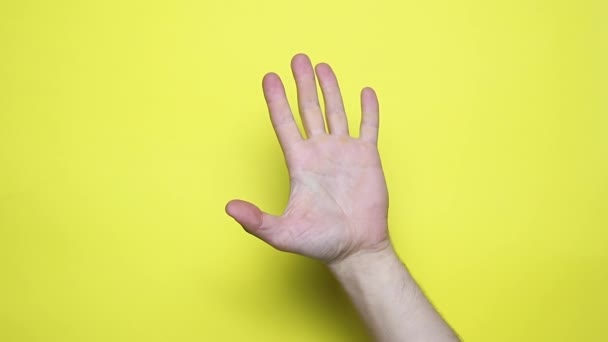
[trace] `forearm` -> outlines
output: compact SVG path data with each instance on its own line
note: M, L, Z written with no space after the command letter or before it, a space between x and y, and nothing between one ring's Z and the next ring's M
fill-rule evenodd
M432 306L397 255L390 244L387 248L376 252L362 252L354 254L341 261L329 264L329 268L343 286L359 312L378 341L382 342L421 341L459 341L453 331Z

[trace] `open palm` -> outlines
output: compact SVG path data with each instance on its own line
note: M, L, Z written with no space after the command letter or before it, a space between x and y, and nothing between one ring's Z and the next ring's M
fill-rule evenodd
M316 65L316 73L325 101L325 120L321 110L316 89L315 71L307 55L299 54L292 59L292 69L297 88L299 110L307 138L303 138L295 122L280 78L274 73L267 74L263 81L264 94L269 110L271 120L284 154L290 177L291 190L287 207L280 217L263 212L253 204L240 200L231 200L226 207L226 212L242 225L244 229L280 250L301 254L328 262L336 261L357 252L385 248L388 244L387 226L388 194L377 147L378 127L378 101L372 88L364 88L361 94L362 116L359 138L349 136L347 120L337 80L328 64ZM329 132L324 129L326 120Z

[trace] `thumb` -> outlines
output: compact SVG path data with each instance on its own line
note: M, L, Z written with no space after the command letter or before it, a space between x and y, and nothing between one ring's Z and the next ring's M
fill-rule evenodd
M226 213L234 219L249 233L256 236L270 244L275 245L273 240L276 238L279 217L263 212L255 205L246 201L240 200L232 200L227 203L225 209Z

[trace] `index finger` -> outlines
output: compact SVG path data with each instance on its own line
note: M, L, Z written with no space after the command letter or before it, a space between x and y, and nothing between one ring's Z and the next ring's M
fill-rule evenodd
M296 124L288 102L283 84L279 76L274 73L267 73L263 79L263 89L265 98L268 108L272 124L280 144L284 152L292 148L296 144L303 139L300 131Z

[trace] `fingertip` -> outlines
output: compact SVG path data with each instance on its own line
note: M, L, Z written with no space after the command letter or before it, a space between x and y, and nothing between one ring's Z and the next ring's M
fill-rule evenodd
M364 87L361 92L361 104L362 116L360 126L360 139L376 143L377 145L379 122L379 105L375 91L370 87Z
M300 53L295 54L292 58L291 62L292 66L298 64L302 62L309 62L310 60L309 56L307 54L303 53L300 52Z
M310 73L314 76L313 66L311 60L308 55L302 53L298 53L292 58L291 65L292 73L296 76L306 75Z
M260 209L256 206L248 202L240 200L232 200L227 203L225 207L226 213L238 222L246 230L250 232L254 231L261 226L262 222L262 216L263 214Z
M315 67L316 70L326 70L331 68L329 64L325 62L319 62Z
M277 73L271 72L264 74L262 81L263 86L265 86L269 85L278 81L280 81L280 78Z
M279 76L275 72L270 72L265 75L263 79L262 86L263 92L266 99L268 101L284 96L284 87L282 82Z
M378 100L377 95L374 89L368 86L369 87L364 87L361 92L361 100L362 106L364 111L378 111L379 104Z
M330 75L331 75L332 71L332 70L331 66L327 63L321 62L323 63L318 63L315 67L315 71L318 76L323 77Z
M374 89L371 87L367 86L363 88L361 92L361 95L365 97L371 97L369 96L376 97L376 93Z
M224 209L226 213L227 214L232 217L234 216L234 208L233 210L235 200L231 200L227 202Z

